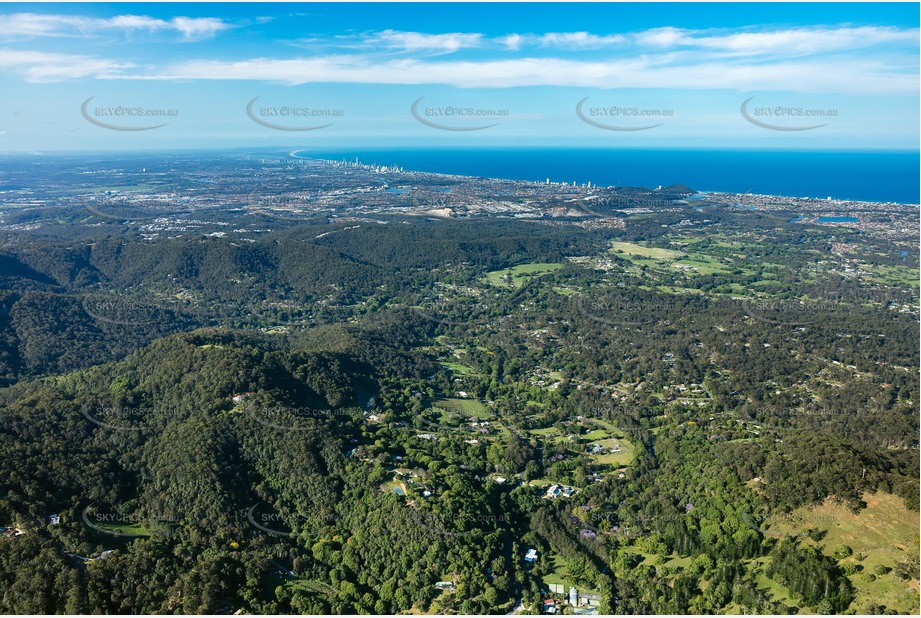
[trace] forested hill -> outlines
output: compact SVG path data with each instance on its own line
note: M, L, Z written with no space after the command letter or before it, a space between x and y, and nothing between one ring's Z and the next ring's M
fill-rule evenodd
M79 369L120 357L165 335L205 326L252 327L292 323L304 324L343 319L351 308L371 297L377 297L368 310L395 298L420 296L418 292L432 287L438 279L459 270L493 270L527 260L553 261L604 247L603 234L543 226L522 226L510 221L483 223L467 221L432 222L423 220L407 225L394 220L376 223L307 225L267 233L241 243L195 233L150 242L132 228L112 225L92 239L45 238L40 245L14 237L0 255L0 385L12 383L19 378Z
M270 226L260 219L223 236L181 230L157 235L141 225L105 223L78 227L7 238L0 290L0 613L496 613L591 607L604 614L909 612L917 599L918 403L917 257L893 256L887 240L859 237L756 212L680 205L586 221L436 221L398 217Z

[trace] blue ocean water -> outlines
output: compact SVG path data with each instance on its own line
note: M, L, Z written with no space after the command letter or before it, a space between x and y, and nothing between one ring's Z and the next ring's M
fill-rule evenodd
M608 186L639 186L652 187L682 184L698 190L860 200L879 202L919 203L919 183L921 179L921 157L918 152L893 151L853 152L722 150L639 149L627 150L601 149L388 149L314 150L309 148L301 151L300 156L338 159L360 157L362 162L401 166L408 170L522 180L587 183Z

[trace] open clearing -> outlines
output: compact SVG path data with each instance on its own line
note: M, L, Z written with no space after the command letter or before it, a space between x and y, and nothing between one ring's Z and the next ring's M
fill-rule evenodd
M880 574L876 569L880 567L894 568L898 562L918 561L919 534L918 527L918 513L907 510L902 499L894 495L882 493L864 495L868 507L855 515L846 507L829 500L813 508L804 507L796 510L787 518L766 521L767 534L778 537L788 534L799 534L809 528L828 532L818 543L807 538L802 542L821 547L824 554L831 555L839 545L848 545L854 553L841 563L861 565L864 569L849 576L857 593L851 608L863 613L872 602L901 613L917 613L919 604L918 581L907 582L899 579L894 572Z
M442 409L452 416L458 416L465 420L471 417L475 416L480 419L487 420L493 418L493 413L492 415L483 403L473 399L447 398L436 400L434 407Z
M521 287L529 280L534 277L548 274L562 268L563 264L559 263L532 263L530 264L524 264L497 271L493 271L486 274L486 279L489 284L499 287L512 287L517 288Z

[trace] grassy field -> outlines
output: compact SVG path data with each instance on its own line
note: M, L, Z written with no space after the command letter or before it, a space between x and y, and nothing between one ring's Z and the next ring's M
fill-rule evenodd
M607 449L613 448L614 444L619 444L622 450L622 453L608 453L590 455L591 460L596 464L602 465L621 466L625 466L632 462L634 455L634 447L627 439L609 438L608 439L596 440L585 446L598 444Z
M142 522L130 523L99 522L92 525L100 529L126 535L149 536L150 532L146 528Z
M459 416L465 419L474 416L483 420L488 420L493 418L493 414L491 414L484 404L474 399L444 398L436 401L435 406L444 410L450 414L455 416Z
M622 253L633 256L665 260L675 259L684 255L682 252L678 251L660 248L647 247L633 243L616 241L611 243L611 252L618 253Z
M862 264L859 268L863 271L867 271L871 274L863 276L868 280L886 285L900 287L915 287L919 286L919 273L917 269L906 266L874 265L870 264Z
M681 258L671 263L672 268L680 268L691 269L700 274L712 274L716 273L725 274L731 272L731 268L720 262L720 260L712 256L701 254L694 254L696 255Z
M512 287L517 288L521 287L529 280L534 277L550 273L561 268L564 265L560 263L533 263L519 265L506 269L490 272L486 274L486 279L489 284L499 287Z
M288 582L288 588L295 589L326 595L333 595L337 594L338 590L329 584L315 580L305 579L296 579Z
M867 508L855 515L845 507L828 501L814 508L799 508L786 518L766 521L763 526L772 537L799 533L808 528L827 531L827 535L817 543L808 538L803 542L821 546L823 553L831 555L839 545L848 545L854 553L841 562L860 565L864 570L849 576L858 594L850 607L860 613L872 603L883 605L900 613L917 613L919 604L918 581L904 582L893 573L880 574L875 571L879 567L892 567L903 561L918 561L919 533L918 526L919 514L906 509L901 498L887 493L865 495Z
M722 247L715 243L707 243L702 248L692 244L682 243L688 252L671 249L643 246L635 243L621 242L613 242L610 251L637 265L662 271L667 270L678 271L691 275L730 274L736 267L735 263L740 256L731 255ZM739 268L744 273L750 276L758 273L748 268ZM708 246L713 248L718 255L706 253Z
M568 594L569 588L574 586L578 589L580 593L592 593L599 594L601 591L587 589L578 585L574 578L570 575L563 559L553 553L547 557L550 567L549 572L542 578L543 584L555 584L564 586L564 594Z
M450 370L454 373L461 375L470 375L475 373L473 369L467 365L456 361L440 361L440 364Z

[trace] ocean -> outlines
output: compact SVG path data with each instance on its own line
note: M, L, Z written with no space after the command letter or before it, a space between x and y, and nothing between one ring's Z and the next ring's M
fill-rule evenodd
M359 157L362 163L401 166L407 170L521 180L587 183L603 186L637 186L652 187L684 184L696 190L777 195L794 197L831 198L878 202L919 203L921 158L918 152L839 152L800 151L790 152L745 150L612 149L368 149L329 150L306 148L299 156L336 159Z

